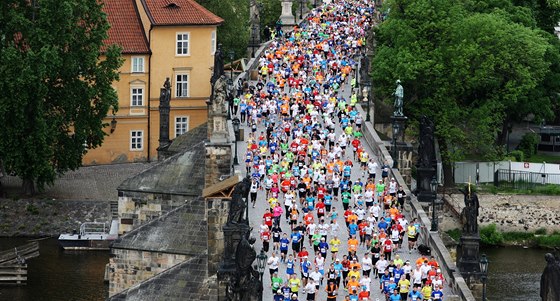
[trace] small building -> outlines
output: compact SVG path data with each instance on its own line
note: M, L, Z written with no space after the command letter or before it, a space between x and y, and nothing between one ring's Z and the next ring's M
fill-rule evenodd
M217 35L217 27L224 21L203 7L194 0L103 0L103 9L111 26L105 45L117 44L121 47L124 63L119 70L120 80L113 85L117 92L119 101L118 111L110 112L104 122L113 126L105 128L108 135L101 147L89 150L82 160L84 165L150 161L157 158L157 151L159 135L159 103L160 89L167 78L171 79L171 89L169 137L173 139L207 121L207 101L211 94L211 86L209 79L212 74Z
M542 151L551 151L555 152L560 151L560 126L541 126L539 134L540 140L538 145L538 149Z

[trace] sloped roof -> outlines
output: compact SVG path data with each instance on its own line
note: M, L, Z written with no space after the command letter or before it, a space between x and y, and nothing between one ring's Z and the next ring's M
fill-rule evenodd
M127 233L116 240L112 245L112 249L122 249L158 252L196 256L202 254L207 254L207 236L208 230L205 218L205 208L206 202L201 198L187 201L184 205Z
M139 174L124 181L117 189L120 191L131 191L153 193L176 194L190 196L201 196L205 181L205 143L207 136L207 122L174 139L168 150L176 154Z
M171 268L139 284L121 292L109 298L108 301L153 301L160 300L171 301L196 300L198 301L209 300L210 296L217 293L215 285L211 283L212 281L207 278L207 255L204 254L190 259Z
M211 12L193 0L142 0L142 3L147 12L150 19L153 25L218 25L225 21Z
M104 46L102 51L105 51L107 45L116 44L122 46L122 54L135 54L148 53L150 52L144 31L134 0L103 0L103 10L107 15L107 19L111 26L108 32L108 37L104 42Z

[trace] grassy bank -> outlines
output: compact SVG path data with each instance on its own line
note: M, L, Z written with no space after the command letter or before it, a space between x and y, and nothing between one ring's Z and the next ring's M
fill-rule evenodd
M555 231L549 235L544 227L533 232L523 232L519 231L503 232L497 230L496 224L491 224L486 226L482 226L480 229L481 244L488 246L521 246L540 247L547 248L560 247L560 232ZM461 229L454 229L445 232L458 242L461 235Z
M537 185L530 189L516 189L508 187L501 186L497 187L492 184L483 184L477 187L477 191L482 193L499 194L509 194L532 195L560 195L560 185L553 184Z

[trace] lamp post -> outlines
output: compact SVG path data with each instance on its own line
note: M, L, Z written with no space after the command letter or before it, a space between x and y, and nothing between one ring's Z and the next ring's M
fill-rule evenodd
M480 265L481 277L481 281L483 285L482 297L482 301L486 301L486 285L488 274L488 270L489 262L487 258L486 254L481 254L481 258L479 263Z
M437 189L438 183L435 177L433 177L430 183L430 187L432 194L432 216L431 227L430 231L435 232L439 231L438 230L438 220L436 216L436 209Z
M238 159L237 144L238 139L239 141L240 132L239 134L240 128L240 122L239 118L235 117L232 121L233 129L234 127L235 139L235 144L234 146L235 150L233 164L234 166L239 165Z
M397 151L397 137L399 129L399 126L396 120L394 120L393 123L392 127L393 133L393 150L392 154L393 160L393 168L398 168Z
M300 22L303 18L303 7L306 1L307 0L300 0Z
M266 266L268 256L266 254L262 248L260 252L256 257L257 263L257 269L260 275L260 279L262 283L264 271Z

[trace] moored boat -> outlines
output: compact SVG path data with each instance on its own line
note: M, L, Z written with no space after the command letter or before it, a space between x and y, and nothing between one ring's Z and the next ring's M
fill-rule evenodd
M71 234L65 233L61 234L58 239L59 243L63 249L68 250L109 250L111 244L118 236L118 220L112 220L110 229L107 231L106 223L92 222L88 222L81 224L79 232L75 232Z

